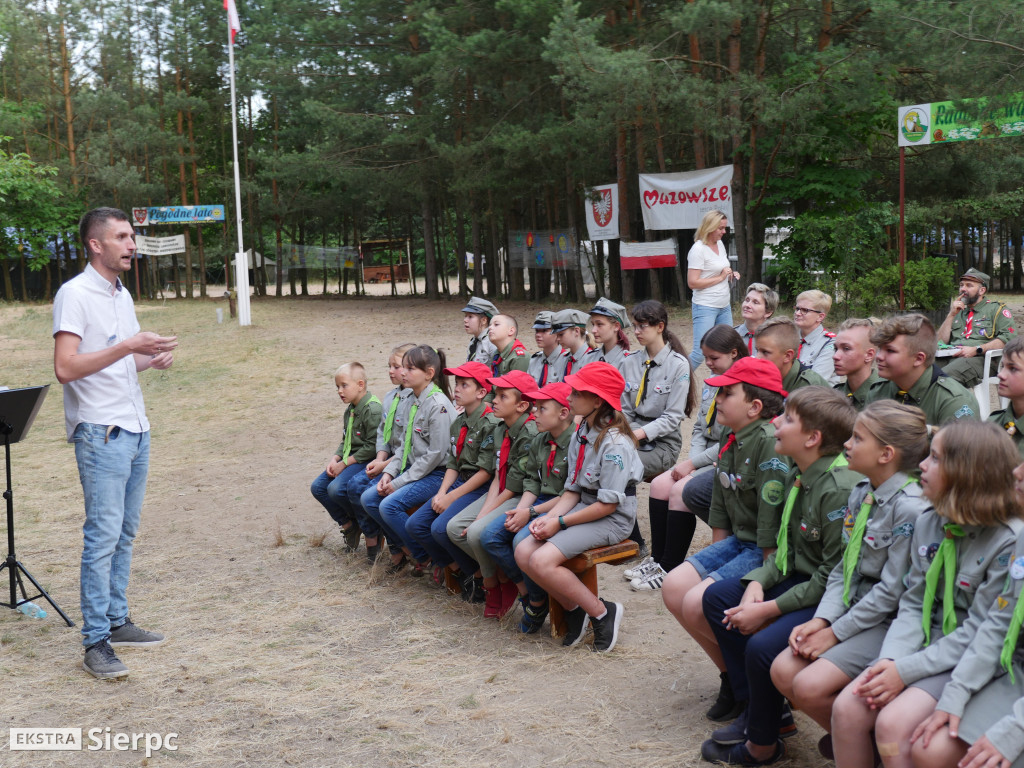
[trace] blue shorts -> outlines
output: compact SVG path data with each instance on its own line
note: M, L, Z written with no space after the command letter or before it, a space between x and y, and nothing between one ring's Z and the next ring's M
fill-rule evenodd
M702 579L711 578L716 582L728 579L741 578L763 564L764 557L762 549L751 542L740 541L734 534L711 545L687 558L685 562L689 562L695 568Z

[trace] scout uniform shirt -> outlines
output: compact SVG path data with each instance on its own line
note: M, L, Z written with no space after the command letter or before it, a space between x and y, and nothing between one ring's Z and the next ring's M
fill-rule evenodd
M409 483L421 480L443 464L449 448L449 434L451 423L456 415L454 405L437 386L431 383L427 385L417 398L410 388L408 398L409 408L402 413L397 413L393 430L392 440L398 440L395 452L384 471L393 478L392 485L396 490ZM411 410L414 405L418 407L411 425L410 455L406 458L404 472L402 466L406 435L410 421Z
M834 371L834 364L832 357L835 351L834 344L835 333L826 331L823 325L818 327L800 341L797 357L802 366L808 366L816 373L828 381L830 385L836 384L839 380Z
M512 370L527 371L529 365L529 361L525 347L517 338L501 352L496 350L489 363L494 377L501 376Z
M898 386L892 381L882 378L872 387L867 396L868 403L884 399L891 399L902 404L917 406L925 412L927 423L938 427L959 418L978 418L978 403L973 393L951 378L942 374L939 368L933 365L930 369L926 369L916 382L906 392L899 390Z
M1011 438L1020 455L1024 458L1024 419L1015 415L1012 403L1003 410L996 411L990 414L988 421L992 422L1003 428Z
M583 505L598 502L613 504L618 506L613 515L628 518L627 535L636 517L636 485L642 480L643 468L636 450L631 439L619 433L617 429L608 429L599 445L593 444L600 433L599 429L592 430L584 420L579 426L570 442L567 458L569 477L563 490L580 494Z
M498 422L494 428L493 433L495 452L493 467L494 476L499 479L499 492L508 490L517 496L523 493L523 480L526 469L526 462L531 440L537 435L536 423L532 415L522 414L510 428L503 420Z
M581 368L588 362L587 357L593 350L584 343L574 355L566 349L564 360L564 364L562 376L560 380L564 380L565 376L574 373L578 373Z
M527 457L523 482L523 492L529 492L540 498L557 496L562 493L568 472L568 450L570 442L574 435L574 430L571 421L567 428L556 438L548 432L539 432L530 443Z
M549 383L562 381L565 365L565 350L557 345L551 355L545 356L542 350L533 353L529 360L527 371L537 383L540 388Z
M497 351L495 347L488 337L488 330L486 327L479 336L473 338L469 343L468 349L467 362L478 362L491 366L493 358Z
M849 591L849 607L844 602L844 564L842 558L829 575L825 592L814 616L828 621L837 639L841 641L895 617L905 587L903 579L909 567L911 538L916 520L931 504L923 495L920 485L903 472L897 472L872 492L868 479L861 480L851 492L842 533L844 547L848 544L857 517L868 493L872 494L874 500L863 536L856 566L851 579Z
M481 403L472 414L464 412L457 417L452 424L450 432L450 451L446 466L447 470L457 471L460 479L465 482L480 470L492 473L494 465L494 430L498 423L489 406Z
M790 393L803 387L815 385L829 387L833 386L827 380L807 367L795 361L790 370L783 379L783 389Z
M964 536L956 539L956 574L953 594L957 628L945 637L942 631L944 578L940 572L931 614L930 644L924 648L925 637L922 625L922 615L926 573L945 535L943 525L949 521L929 509L917 521L911 543L911 565L905 580L907 588L900 602L899 613L887 632L878 658L894 659L900 678L908 685L922 678L953 669L965 652L996 598L1003 588L1020 525L1018 520L989 527L962 525Z
M727 530L741 541L754 543L760 548L771 548L775 546L779 523L784 501L784 483L790 468L788 461L775 454L775 429L769 420L759 419L744 427L736 434L724 428L718 452L717 480L714 484L708 522L711 527Z
M395 425L401 413L403 419L407 416L412 402L412 390L400 386L393 389L385 395L382 404L382 412L376 435L376 453L384 452L391 456L402 448L403 433L400 429L396 429Z
M689 457L696 470L711 465L716 461L718 454L720 437L726 428L717 423L717 412L715 408L715 398L718 388L705 385L703 387L700 410L692 429Z
M366 464L376 457L376 430L381 423L382 403L367 390L357 404L348 404L344 417L345 435L335 454L344 460L348 458L345 454L345 442L349 443L349 454L356 464Z
M627 356L621 370L626 385L621 400L623 413L633 429L643 429L649 443L661 441L678 449L682 442L680 426L684 418L690 383L690 366L686 357L675 352L667 343L651 360L645 347Z
M612 365L621 372L623 369L623 364L625 359L628 355L627 351L617 344L609 351L605 351L603 345L591 350L584 360L583 365L593 362L606 362Z
M873 385L881 379L873 368L869 376L855 392L850 390L848 382L844 382L834 385L833 389L845 396L850 404L854 406L858 413L867 405L869 393Z
M1015 335L1012 315L1004 304L989 300L985 295L972 307L965 307L956 314L951 325L950 343L955 345L970 346L978 346L999 338L1005 343Z
M977 632L970 641L964 656L957 663L950 680L943 690L938 707L951 714L961 717L970 698L994 678L1003 673L1000 657L1012 616L1024 585L1024 525L1021 524L1013 552L1008 561L1009 576L988 612ZM1010 660L1016 669L1017 685L1021 684L1021 663L1024 659L1024 647L1021 642L1024 637L1024 633L1018 635L1018 642ZM1024 728L1017 725L1019 737L1024 737ZM1019 742L1019 749L1024 751L1024 738ZM1004 712L994 713L991 722ZM999 750L1005 756L1012 754Z
M754 331L749 330L745 322L734 327L734 329L741 337L748 351L748 354L752 357L756 356L756 351L757 349L755 339L756 330Z
M863 477L844 466L828 469L837 458L833 455L820 457L803 473L796 466L790 470L784 496L788 496L799 476L801 485L790 515L787 536L788 543L787 574L783 575L772 556L761 566L741 578L743 582L757 581L767 590L789 577L800 575L809 577L807 581L795 585L777 598L776 603L782 614L817 605L824 593L829 574L842 557L842 531L851 489Z

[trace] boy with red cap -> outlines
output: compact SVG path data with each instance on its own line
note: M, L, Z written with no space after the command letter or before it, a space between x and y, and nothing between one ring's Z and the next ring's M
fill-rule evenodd
M582 417L567 457L570 476L558 501L545 515L536 518L527 526L531 535L521 539L515 550L515 558L522 571L560 603L565 610L567 630L562 646L572 647L581 641L589 623L594 626L594 651L611 651L616 644L623 611L620 604L597 598L565 564L567 560L591 548L616 544L628 537L634 525L637 509L636 486L643 478L643 467L636 449L637 442L628 422L621 412L621 398L626 384L619 370L605 362L593 362L564 380L573 388L569 400L573 414Z
M712 529L712 544L689 558L669 573L663 584L663 599L666 606L687 632L697 641L720 670L721 688L716 701L706 714L715 721L732 719L739 714L723 659L712 631L703 615L702 600L704 591L716 581L739 577L759 566L774 549L784 500L784 483L790 465L775 453L775 430L771 420L781 412L786 394L779 369L768 359L746 357L738 360L723 374L705 379L706 385L719 388L715 397L716 419L725 429L721 436L708 522Z
M525 634L540 631L548 612L548 595L525 577L514 558L515 543L530 535L527 525L531 520L549 511L557 502L564 488L568 470L567 452L574 433L572 427L573 414L569 405L570 385L563 382L553 382L538 390L523 394L534 402L538 434L530 444L526 460L522 495L509 501L495 509L493 514L480 519L471 525L467 535L471 544L476 540L506 576L515 593L506 595L503 583L502 614L512 607L516 598L523 604L524 615L519 627Z
M532 377L524 371L512 370L504 375L486 379L494 388L491 406L497 423L492 432L495 451L491 482L485 497L465 507L456 515L446 519L444 527L437 521L431 531L434 541L449 553L458 566L464 599L470 602L485 602L485 616L492 619L499 616L502 603L496 564L482 549L472 546L465 534L471 523L494 512L499 506L522 493L525 458L530 443L537 433L529 401L523 397L523 392L531 391L537 387ZM511 587L506 587L506 591L511 597Z
M452 556L443 548L437 545L432 535L432 529L436 525L442 529L452 517L482 496L491 477L494 458L493 430L498 423L485 399L491 388L488 379L491 370L482 363L471 361L457 367L444 369L445 375L455 375L454 402L464 410L453 422L450 429L451 446L444 476L437 494L413 513L406 522L406 532L419 543L430 556L434 573L453 562Z

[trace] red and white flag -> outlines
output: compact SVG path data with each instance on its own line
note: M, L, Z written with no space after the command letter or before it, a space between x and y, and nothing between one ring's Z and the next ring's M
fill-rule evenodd
M637 269L650 269L677 266L677 244L675 238L653 242L620 242L620 264L622 270Z
M228 12L228 16L231 33L231 42L234 43L237 33L240 29L240 22L234 0L224 0L224 7Z

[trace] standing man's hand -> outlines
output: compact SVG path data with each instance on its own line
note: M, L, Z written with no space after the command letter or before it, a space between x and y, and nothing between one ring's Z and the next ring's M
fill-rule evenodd
M178 345L176 336L164 337L152 332L140 332L125 341L132 353L149 355L154 356L173 351Z

